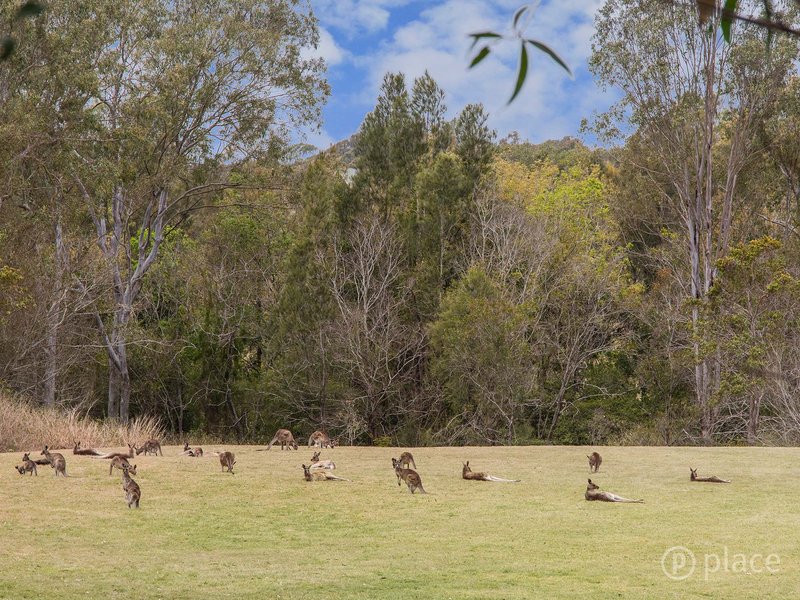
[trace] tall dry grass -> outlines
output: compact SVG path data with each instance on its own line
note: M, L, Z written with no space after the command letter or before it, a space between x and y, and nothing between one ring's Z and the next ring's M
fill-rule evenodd
M153 417L140 417L133 419L127 426L113 421L99 421L79 414L77 409L67 410L35 406L22 399L12 397L0 390L0 451L26 451L43 447L46 444L54 448L72 448L77 440L84 447L124 447L128 444L142 443L146 440L153 438L163 440L165 432L161 423Z

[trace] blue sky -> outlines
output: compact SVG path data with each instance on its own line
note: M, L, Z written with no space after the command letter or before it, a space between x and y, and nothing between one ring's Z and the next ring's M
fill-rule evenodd
M522 138L537 142L569 135L578 136L581 119L608 108L615 99L613 92L604 92L593 81L587 67L595 14L603 0L542 0L525 30L527 36L542 40L558 51L573 69L574 80L542 53L532 53L528 78L522 93L512 105L505 106L515 82L519 45L509 42L498 44L490 56L474 69L467 69L471 57L469 33L486 30L508 32L512 15L524 0L311 0L312 7L320 22L321 41L317 53L326 59L332 94L324 110L324 120L321 131L308 134L308 141L323 148L356 132L364 117L374 106L383 75L389 71L402 71L410 80L428 71L445 91L449 116L453 117L469 102L482 102L490 113L490 124L501 138L513 130L519 132Z

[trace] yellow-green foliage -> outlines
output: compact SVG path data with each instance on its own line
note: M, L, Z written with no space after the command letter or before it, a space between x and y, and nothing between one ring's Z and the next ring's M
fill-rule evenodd
M584 501L590 447L412 448L427 495L410 495L405 485L398 487L389 459L402 449L342 447L322 452L337 463L336 474L352 481L305 483L300 464L310 458L310 450L257 452L253 447L205 447L206 458L178 457L180 447L163 447L164 457L136 457L142 494L140 510L127 509L119 475L108 476L108 462L66 454L68 478L57 478L44 466L37 477L20 477L11 466L20 460L20 453L0 455L0 489L2 493L0 598L27 599L127 598L302 599L390 599L675 598L794 598L800 582L797 565L800 548L796 494L787 478L800 458L800 450L785 448L597 448L604 458L599 473L590 476L605 489L630 498L645 498L646 504L623 505ZM731 562L734 554L778 554L782 562L776 574L715 572L703 577L704 553L722 554L727 547ZM683 582L666 579L659 562L668 548L681 545L693 550L698 561L696 574ZM523 481L515 484L464 481L460 478L462 462L468 460L473 470ZM223 473L211 450L236 452L235 476ZM730 486L689 482L689 466L699 469L699 474L731 478Z

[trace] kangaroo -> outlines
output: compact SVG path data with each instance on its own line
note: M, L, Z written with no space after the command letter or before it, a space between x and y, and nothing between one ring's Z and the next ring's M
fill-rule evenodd
M520 480L513 480L500 478L481 472L473 472L469 466L469 460L465 463L463 463L462 474L462 478L466 480L482 481L505 482L520 482Z
M286 429L279 429L265 450L270 450L273 445L278 441L281 445L281 450L292 448L298 451L298 445L294 439L292 433Z
M120 452L108 453L102 454L92 458L105 459L113 459L118 457L127 458L133 458L135 454L136 447L128 443L128 453L118 453Z
M163 456L160 443L156 440L152 439L145 442L141 447L136 449L136 455L140 455L143 451L146 457L150 452L154 455L159 455Z
M588 483L584 498L588 501L622 502L627 503L644 503L644 499L631 500L617 495L610 492L600 491L599 486L593 483L591 479L588 479Z
M401 480L405 481L412 495L418 488L422 494L427 494L422 485L421 479L419 475L415 470L403 468L400 460L392 458L392 462L398 481L398 486L401 486Z
M103 454L92 448L80 449L80 442L75 442L73 453L75 455L80 455L99 456Z
M48 460L48 461L52 468L54 468L56 477L60 474L66 478L66 461L62 454L58 453L50 453L47 444L41 454Z
M313 433L309 438L308 447L312 447L313 446L321 448L334 448L334 443L329 436L325 432L318 430Z
M235 456L233 452L225 451L218 454L222 468L223 473L227 467L229 473L234 474L233 467L235 463Z
M19 475L23 475L27 472L30 472L32 477L35 474L38 478L38 472L36 463L30 459L29 454L25 453L22 458L23 464L22 466L15 466L16 470L21 474Z
M412 465L415 470L417 467L415 463L414 459L411 453L406 451L401 454L397 464L403 465L407 468Z
M190 448L187 440L184 445L184 449L183 450L182 455L186 455L192 457L203 457L203 449L199 447L194 448Z
M597 473L602 462L602 458L600 454L595 451L591 455L587 455L589 462L589 471Z
M715 476L707 477L701 477L703 478L697 476L697 470L690 467L690 481L697 482L727 483L731 483L730 480L724 480L719 478Z
M136 465L131 466L126 457L114 457L110 463L109 475L112 475L113 469L127 469L131 474L135 475L137 474Z
M139 508L139 504L141 495L141 491L139 485L130 477L128 468L124 467L122 469L122 487L126 494L126 501L129 508Z
M304 473L304 477L306 481L324 481L328 480L345 481L349 481L349 480L336 476L325 470L313 470L304 464L302 466Z
M335 463L331 460L320 460L320 452L315 452L312 457L310 467L310 469L330 469L332 470L336 468Z

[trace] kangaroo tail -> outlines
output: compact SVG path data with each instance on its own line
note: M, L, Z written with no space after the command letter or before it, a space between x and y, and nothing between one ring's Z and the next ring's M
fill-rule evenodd
M501 478L490 475L487 475L486 479L489 481L498 482L503 482L510 483L519 482L522 480L514 480Z

